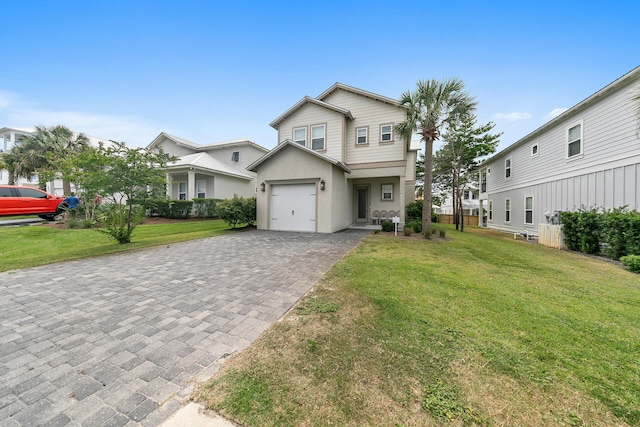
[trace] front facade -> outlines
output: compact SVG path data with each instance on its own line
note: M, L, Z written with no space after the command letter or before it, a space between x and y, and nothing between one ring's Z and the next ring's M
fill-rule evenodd
M406 112L395 100L338 83L315 98L305 97L269 124L277 130L279 145L249 166L248 170L257 173L257 225L259 229L323 232L335 232L351 226L372 224L384 212L388 216L392 212L404 223L405 205L414 200L415 166L418 147L411 147L410 142L395 134L393 126L405 120Z
M480 211L484 212L486 227L512 232L537 233L539 224L551 222L558 211L573 211L583 208L600 208L609 209L626 206L630 209L640 210L640 138L636 113L638 107L631 98L640 91L640 66L639 66L480 165Z
M168 184L168 196L175 200L191 200L195 198L209 198L224 199L231 198L235 195L243 197L254 197L256 192L255 174L246 170L247 166L269 151L249 140L241 139L206 145L200 145L184 139L163 132L151 142L147 148L162 148L165 153L177 157L176 161L168 164L166 170L166 176Z

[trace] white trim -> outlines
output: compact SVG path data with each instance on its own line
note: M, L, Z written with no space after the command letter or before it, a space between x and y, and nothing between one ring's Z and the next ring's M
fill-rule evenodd
M394 201L394 187L393 183L389 183L385 184L381 184L381 201ZM390 190L385 192L385 187L387 186L391 187ZM385 198L385 193L389 193L390 194L390 198Z
M511 198L505 198L504 210L505 214L505 223L511 223L511 215L512 211ZM507 217L507 212L508 214L508 220ZM508 207L507 209L507 205L508 203Z
M583 120L580 120L565 128L565 160L572 160L584 157L584 127ZM580 126L580 134L579 138L571 141L569 139L569 131L578 126ZM579 142L580 150L578 153L570 156L569 153L569 145L576 142Z
M390 143L394 141L393 128L393 124L383 124L381 125L380 126L380 143ZM389 127L389 131L387 132L383 132L383 128L388 126ZM385 135L388 134L390 139L386 140L383 139L384 134Z
M368 140L368 127L358 127L360 128L356 128L356 145L368 145L369 141ZM359 142L360 134L359 136L359 131L364 131L364 138L365 138L364 142Z
M531 157L538 157L539 153L539 143L536 143L531 146Z
M293 142L306 147L307 141L307 127L305 126L303 127L297 127L292 129L292 138ZM296 131L298 130L304 130L304 140L298 139L296 139ZM305 141L302 144L301 141Z
M311 142L310 148L315 151L326 151L326 128L327 128L326 124L318 124L316 125L311 125L310 128L310 144ZM319 137L315 138L313 134L314 128L319 128L321 127L322 129L322 137L320 138ZM318 140L322 138L322 148L314 148L314 140Z
M534 196L532 195L526 195L524 198L524 217L523 224L526 225L533 225L534 223ZM526 217L527 219L527 211L531 211L531 222L527 222ZM527 210L527 199L531 197L531 208Z

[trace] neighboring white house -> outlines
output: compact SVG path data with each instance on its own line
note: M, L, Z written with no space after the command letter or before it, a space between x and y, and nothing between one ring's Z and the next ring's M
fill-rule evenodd
M231 198L235 195L246 197L254 197L256 193L255 173L246 171L247 166L266 153L267 149L248 140L240 139L207 145L202 145L162 132L151 142L147 148L162 148L166 154L178 157L178 160L169 164L166 169L169 196L176 200L191 200L195 198L215 198L220 199Z
M337 83L315 98L306 96L274 120L270 125L278 131L277 139L279 145L249 166L248 170L257 173L258 190L257 197L257 225L259 229L321 232L335 232L354 225L377 222L374 214L393 211L404 222L406 204L414 200L415 169L418 146L412 147L410 142L395 134L393 126L405 120L406 111L396 100L342 84Z
M474 185L467 185L462 190L462 202L464 215L474 216L478 215L480 206L479 191ZM449 215L453 215L453 198L451 194L448 194L444 200L436 213L440 213Z
M640 209L640 138L635 106L631 98L640 88L640 67L637 67L491 158L480 164L480 209L486 209L487 227L512 232L537 232L538 224L547 222L547 216L552 216L557 211L572 211L582 208L600 207L610 209L627 205L630 209Z
M10 151L15 144L22 138L33 134L37 130L30 128L14 128L4 127L0 129L0 154ZM46 184L46 190L52 194L60 196L64 195L63 192L63 185L62 180L57 179ZM39 184L37 174L29 178L19 177L14 184L18 185L28 186L37 188ZM108 140L91 136L84 134L91 145L96 147L100 144L109 145L113 143ZM0 169L0 184L8 184L8 171ZM75 131L74 136L79 135ZM75 190L72 185L72 190Z

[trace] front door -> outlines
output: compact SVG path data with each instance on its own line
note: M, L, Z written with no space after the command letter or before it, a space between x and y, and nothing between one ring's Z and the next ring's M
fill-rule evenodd
M356 204L355 209L356 213L355 217L356 219L356 223L368 223L368 213L369 209L368 198L368 187L355 187L355 198Z

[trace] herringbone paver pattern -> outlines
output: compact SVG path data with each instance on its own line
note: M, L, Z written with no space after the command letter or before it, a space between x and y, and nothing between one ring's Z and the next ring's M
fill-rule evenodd
M220 357L243 349L289 309L330 267L365 236L366 232L352 230L328 235L253 231L132 252L0 273L0 426L65 425L90 426L158 425L181 406L195 380L204 380L216 371Z

